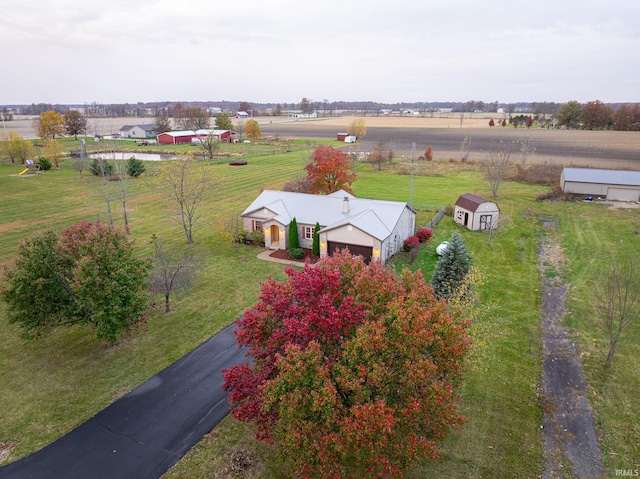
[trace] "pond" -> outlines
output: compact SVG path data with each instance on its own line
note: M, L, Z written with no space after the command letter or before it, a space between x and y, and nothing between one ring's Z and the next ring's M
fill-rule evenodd
M157 161L174 160L178 157L174 154L146 153L133 152L125 153L116 152L115 157L118 160L122 159L127 160L132 157L133 157L139 160L150 161ZM114 158L113 153L91 153L87 155L90 158L97 158L101 157L109 160Z

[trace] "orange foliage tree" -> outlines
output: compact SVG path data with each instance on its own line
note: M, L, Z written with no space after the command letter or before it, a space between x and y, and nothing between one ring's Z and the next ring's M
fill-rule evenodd
M443 438L452 427L458 427L465 421L457 412L458 395L455 388L459 381L463 357L469 348L468 321L442 300L438 300L420 272L413 273L406 270L399 277L376 261L368 265L344 251L323 260L314 267L307 264L303 270L287 269L288 281L278 283L272 279L263 284L259 302L238 321L237 338L240 345L248 348L253 363L242 364L225 371L225 385L235 418L256 424L259 438L276 444L279 454L299 476L331 478L382 477L400 477L415 459L437 457L436 441Z
M331 147L319 146L313 151L312 160L306 167L307 177L310 183L309 192L313 194L329 194L342 189L351 193L351 184L356 180L356 175L349 172L350 168L350 161L348 156L342 151Z

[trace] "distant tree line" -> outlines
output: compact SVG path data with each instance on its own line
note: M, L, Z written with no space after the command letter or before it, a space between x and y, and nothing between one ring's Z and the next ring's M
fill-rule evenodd
M507 114L512 125L516 119L519 125L525 126L530 115L537 124L542 124L538 119L548 120L555 116L555 126L560 127L590 129L610 129L626 131L640 131L640 105L632 103L604 103L599 100L591 101L582 104L574 100L565 103L547 102L488 103L474 100L463 102L418 102L384 103L365 101L356 102L323 100L319 102L304 96L300 102L284 103L250 103L246 101L168 102L154 102L130 104L111 104L103 105L96 102L82 105L55 105L46 103L5 106L2 111L36 115L52 111L63 115L73 109L82 109L86 118L102 117L149 116L173 118L176 125L188 129L209 128L209 118L221 113L234 114L239 111L245 111L251 116L281 115L289 110L307 114L316 113L321 116L331 116L337 111L349 111L356 115L367 116L380 115L383 110L400 111L416 111L427 114L443 109L460 114L476 112Z

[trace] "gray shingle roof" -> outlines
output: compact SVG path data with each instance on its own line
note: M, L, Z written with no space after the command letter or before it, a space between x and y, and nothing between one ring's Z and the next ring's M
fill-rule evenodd
M330 195L317 195L269 190L264 190L241 215L243 216L259 217L264 214L262 210L267 209L276 215L274 219L287 226L294 217L298 224L314 225L317 221L325 231L349 224L380 240L387 238L395 228L405 209L410 207L404 202L388 201L357 198L343 191L336 192ZM343 213L343 208L345 196L349 202L349 209L348 213Z

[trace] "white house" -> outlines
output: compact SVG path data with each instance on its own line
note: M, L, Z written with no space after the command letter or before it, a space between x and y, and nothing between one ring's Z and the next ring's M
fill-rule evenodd
M570 168L566 167L562 170L560 183L563 192L577 194L600 196L610 200L625 201L639 201L640 197L640 171L599 169L581 168Z
M317 222L320 226L319 237L321 257L333 254L336 250L348 248L351 253L363 256L365 261L376 260L385 262L402 248L405 239L415 233L415 212L407 203L357 198L342 190L329 195L319 195L269 190L264 190L242 214L245 230L249 232L259 230L264 232L266 247L273 249L287 249L290 222L295 218L298 226L299 240L301 248L311 248L313 244L314 229Z
M497 227L499 216L499 209L496 203L487 200L481 197L468 193L460 196L455 204L454 211L454 220L456 224L463 226L471 230L489 230Z
M126 138L151 138L156 136L156 131L155 133L156 125L154 124L147 124L143 125L125 125L120 129L120 133L121 137Z

